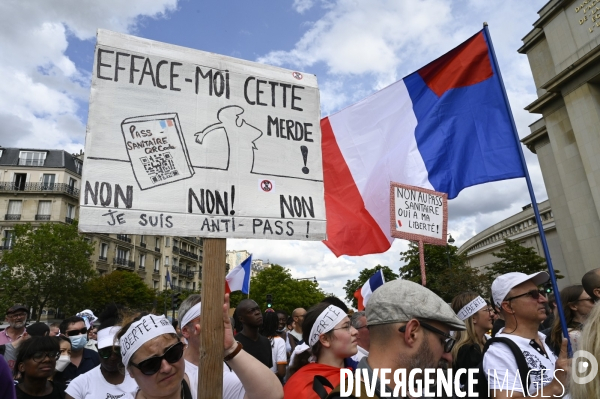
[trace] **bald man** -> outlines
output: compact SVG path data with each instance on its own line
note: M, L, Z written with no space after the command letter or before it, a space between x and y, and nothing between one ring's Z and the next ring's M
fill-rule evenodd
M302 308L296 308L292 313L292 317L294 321L294 329L290 333L295 339L297 344L303 344L302 331L303 333L302 326L306 314L306 310Z
M590 271L585 274L582 278L582 285L589 296L596 302L600 300L600 268L598 268Z
M236 308L236 314L243 327L242 331L236 335L236 340L242 343L244 350L256 358L266 366L271 368L273 364L271 342L265 337L259 334L259 330L263 323L263 319L261 310L259 306L254 300L248 299L243 299Z

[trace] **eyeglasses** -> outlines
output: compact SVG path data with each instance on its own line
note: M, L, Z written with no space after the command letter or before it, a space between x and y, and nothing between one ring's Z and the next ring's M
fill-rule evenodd
M425 329L437 334L445 338L443 345L445 353L450 353L456 341L453 337L446 333L424 322L419 321L421 326ZM399 328L399 331L403 333L406 331L406 325Z
M14 319L15 318L22 318L27 316L27 313L22 312L22 313L13 314L9 315L9 317Z
M366 328L369 326L365 324L366 325L364 325L360 327L355 327L356 330L360 330L361 329Z
M36 352L32 355L31 359L36 363L40 363L47 357L51 360L57 360L60 356L60 352L58 351L54 351L50 352Z
M350 331L351 325L352 324L348 323L346 325L345 323L342 327L334 328L333 327L332 331L337 330L341 330Z
M113 354L120 358L121 356L120 350L119 347L114 347L110 346L112 347L98 348L98 354L99 354L101 358L106 359L110 358L112 354Z
M66 334L68 336L75 336L83 334L86 334L88 330L85 327L79 330L75 330L67 331Z
M160 370L163 359L167 361L170 365L180 360L183 355L184 348L184 344L180 342L173 345L166 350L162 356L154 356L142 361L137 364L131 362L131 365L137 368L145 375L154 375Z
M510 301L516 299L520 297L529 296L531 296L532 299L537 300L539 299L540 295L544 295L544 291L536 289L534 289L522 294L504 299L504 301Z

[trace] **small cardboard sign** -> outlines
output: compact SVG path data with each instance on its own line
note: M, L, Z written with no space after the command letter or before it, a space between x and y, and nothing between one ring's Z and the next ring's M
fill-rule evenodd
M447 223L448 218L447 211L447 194L413 186L392 182L390 186L390 220L392 237L438 245L446 245Z

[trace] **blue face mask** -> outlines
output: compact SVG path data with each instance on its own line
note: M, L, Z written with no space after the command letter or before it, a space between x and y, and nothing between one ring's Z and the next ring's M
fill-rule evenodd
M77 351L83 349L87 343L87 336L84 334L80 334L82 335L68 337L70 339L72 346L72 350Z

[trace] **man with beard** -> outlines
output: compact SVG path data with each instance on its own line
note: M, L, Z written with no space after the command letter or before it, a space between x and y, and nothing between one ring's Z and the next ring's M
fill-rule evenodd
M254 301L250 299L245 299L241 301L236 309L237 316L243 327L242 331L235 338L241 343L246 351L270 369L273 365L272 360L272 349L270 341L265 337L259 334L259 330L263 323L263 319L261 310L258 304Z
M7 310L6 315L6 320L9 325L5 330L0 332L0 345L6 344L17 340L24 334L25 330L25 325L29 312L28 308L22 305L14 305Z
M451 351L454 341L449 334L451 330L465 330L465 326L446 302L427 288L412 282L398 279L384 284L373 293L366 307L366 319L370 337L369 356L362 358L358 365L357 370L362 376L368 375L369 381L375 388L374 398L386 397L401 398L402 391L397 387L393 377L395 371L401 369L405 371L403 384L409 392L408 377L413 369L426 369L445 368L452 363ZM373 378L374 369L388 369L392 372L385 377L389 379L384 386L379 378ZM363 376L360 387L361 392L367 392ZM435 391L434 387L430 386L428 391ZM423 378L421 373L414 380ZM425 392L425 383L422 390Z

